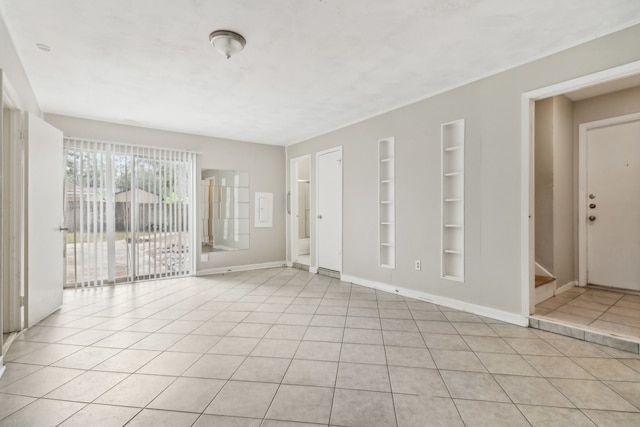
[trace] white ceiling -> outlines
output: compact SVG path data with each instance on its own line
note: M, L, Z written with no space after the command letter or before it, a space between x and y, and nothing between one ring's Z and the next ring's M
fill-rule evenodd
M0 0L0 12L8 27L42 110L47 112L225 138L280 145L294 143L361 120L637 23L640 16L640 0L83 0ZM246 49L227 61L210 46L207 35L220 28L239 32L247 39ZM36 49L36 42L51 46L50 53Z

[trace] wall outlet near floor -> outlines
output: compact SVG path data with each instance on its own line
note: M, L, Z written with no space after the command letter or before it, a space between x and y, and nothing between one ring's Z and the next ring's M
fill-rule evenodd
M415 270L421 270L421 261L419 260L415 260L414 262Z

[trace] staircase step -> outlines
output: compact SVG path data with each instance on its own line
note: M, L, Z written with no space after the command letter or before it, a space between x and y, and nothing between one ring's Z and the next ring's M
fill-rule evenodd
M535 275L535 287L537 288L551 282L555 280L555 278L550 276L540 275Z

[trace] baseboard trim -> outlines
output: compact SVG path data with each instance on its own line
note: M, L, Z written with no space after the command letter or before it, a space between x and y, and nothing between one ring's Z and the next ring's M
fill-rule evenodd
M0 378L1 380L3 376L6 371L6 367L4 364L3 357L4 356L0 355Z
M289 267L293 267L293 262L288 260L287 262L286 260L286 266Z
M278 261L255 264L241 265L225 267L213 268L201 270L197 271L195 275L196 277L216 274L234 272L246 271L271 268L281 267L285 267L287 265L286 261Z
M354 276L343 274L341 280L363 286L403 296L421 300L446 307L455 309L490 318L516 325L525 327L529 325L529 318L520 315L479 305L427 293L399 287Z
M557 295L569 290L576 286L578 286L578 282L576 281L571 281L560 287L557 287L555 290L554 295Z
M316 267L311 267L310 265L309 270L309 272L315 274L319 273L318 272L318 268Z

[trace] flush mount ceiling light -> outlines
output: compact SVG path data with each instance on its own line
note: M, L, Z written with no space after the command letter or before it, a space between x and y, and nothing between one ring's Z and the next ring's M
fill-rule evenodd
M50 46L47 45L42 43L37 43L36 46L39 49L46 52L50 52L51 50Z
M211 43L216 49L219 52L228 59L234 54L241 51L247 43L244 37L237 33L226 30L218 30L211 33L209 37Z

